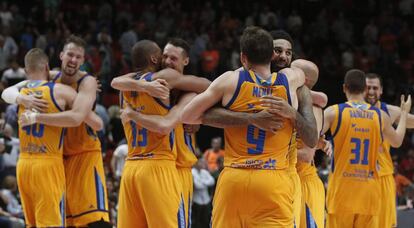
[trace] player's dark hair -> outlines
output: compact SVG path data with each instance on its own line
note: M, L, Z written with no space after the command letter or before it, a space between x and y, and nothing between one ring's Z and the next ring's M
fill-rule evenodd
M187 57L189 56L190 50L190 46L187 41L184 40L180 38L173 38L169 40L167 44L170 44L174 46L179 47L183 49L184 56Z
M266 64L270 63L273 53L273 42L272 37L268 32L261 28L254 26L249 26L244 30L242 35L240 39L240 49L243 54L247 56L248 61L254 64Z
M346 72L344 82L345 86L350 93L353 94L360 94L364 92L366 88L366 81L365 74L363 71L355 69L352 69Z
M293 40L289 33L288 33L284 30L272 30L270 33L273 39L273 40L282 39L289 41L292 47L293 47Z
M151 55L155 54L159 49L158 45L154 42L149 40L141 40L136 43L132 48L131 56L133 65L133 67L135 67L137 71L141 71L148 67L149 66L151 61L150 60Z
M68 44L72 43L79 47L83 48L85 51L86 47L86 43L85 40L78 36L74 35L70 35L65 41L64 46L65 48Z
M366 76L366 78L371 79L379 79L381 87L383 87L383 83L382 79L378 74L374 73L368 73L364 76Z

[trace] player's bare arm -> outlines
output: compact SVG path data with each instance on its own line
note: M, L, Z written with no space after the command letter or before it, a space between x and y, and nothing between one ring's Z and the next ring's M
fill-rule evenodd
M202 117L202 124L218 128L234 127L238 127L245 126L251 124L263 130L275 132L283 127L283 118L279 116L274 115L265 110L255 113L236 112L232 111L219 107L214 107L205 112Z
M123 91L133 91L144 92L149 94L154 97L162 99L167 99L169 96L169 92L168 83L163 79L157 79L150 82L143 80L138 80L134 79L137 73L130 73L114 78L111 83L111 87L118 90Z
M121 118L124 123L131 120L141 125L151 131L166 135L170 133L172 129L174 129L181 119L181 110L197 95L194 93L185 93L180 99L177 105L176 105L169 111L167 115L163 116L157 115L149 115L143 114L138 111L133 110L129 105L123 110L122 109Z
M177 89L183 91L191 92L200 93L204 92L209 86L211 83L208 79L200 77L198 77L190 75L183 75L173 69L167 68L158 72L154 75L154 79L163 79L168 83L168 87L171 89Z
M229 90L233 94L236 88L237 84L233 83L233 79L234 73L233 71L228 71L223 74L211 83L207 90L202 93L198 95L188 104L187 104L182 112L182 122L189 124L198 124L202 123L202 116L205 111L216 104L224 98L225 90ZM227 88L226 84L228 83L231 85L231 83L236 84L231 88Z
M20 125L24 126L33 124L34 123L39 123L47 125L65 127L73 127L78 126L76 118L79 118L76 113L71 112L70 108L71 109L78 94L72 88L65 85L59 83L55 85L54 95L60 107L63 107L64 110L70 110L65 112L68 115L74 115L75 117L68 121L64 121L60 123L54 124L50 123L48 117L49 115L53 115L54 113L48 113L43 114L37 113L30 111L25 112L25 115L22 115L19 120ZM103 122L101 118L97 114L90 110L86 117L85 121L91 128L95 130L99 130L103 128Z
M316 148L311 148L306 145L303 145L303 148L299 149L298 150L298 160L309 163L313 160L316 149L325 149L323 148L317 148L322 146L323 145L319 145L320 137L319 139ZM320 132L322 128L322 124L323 112L321 108L314 106L313 107L313 113L314 113L317 126L317 131Z
M410 111L411 107L411 96L409 95L406 101L404 95L402 95L401 98L401 113L399 122L397 127L395 130L392 126L392 119L385 113L381 109L384 126L383 133L384 139L388 141L392 147L397 147L401 146L402 143L405 135L406 129L406 124L408 112Z
M401 110L401 108L396 106L387 104L387 108L388 108L390 114L391 120L394 123L398 123L400 118ZM414 115L409 113L408 112L406 123L406 128L410 129L414 128Z
M29 109L33 109L39 112L44 112L46 111L48 106L48 102L40 98L37 98L33 95L24 95L19 93L20 89L24 87L26 87L28 80L25 80L7 88L3 91L1 96L3 100L7 103L12 104L20 104L24 106L25 108Z

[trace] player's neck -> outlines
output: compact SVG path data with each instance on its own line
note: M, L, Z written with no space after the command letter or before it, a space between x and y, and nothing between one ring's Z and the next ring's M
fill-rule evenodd
M260 76L260 78L265 79L267 79L271 77L270 65L251 65L250 70L251 70Z
M365 102L364 95L365 94L347 94L346 96L348 101L358 101Z
M71 76L67 75L62 71L61 75L61 79L62 83L66 84L70 84L74 83L79 80L79 79L81 76L81 74L79 70L75 75Z
M28 75L29 80L47 80L47 76L45 72L31 72L30 75Z

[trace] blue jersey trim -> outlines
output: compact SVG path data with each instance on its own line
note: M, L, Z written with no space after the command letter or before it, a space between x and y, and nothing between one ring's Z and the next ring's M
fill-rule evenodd
M289 83L286 75L282 73L278 73L277 76L277 78L274 84L272 85L283 85L285 87L288 101L289 104L292 105L291 95L290 94Z
M345 103L340 103L342 104L338 104L338 119L336 128L332 135L333 139L335 137L339 130L341 125L342 117L342 112L343 112L345 108L350 107L349 105Z
M54 82L58 81L57 80L61 75L61 71L60 70L52 80Z
M241 88L241 84L242 85L244 81L249 81L248 78L252 78L246 76L249 76L249 73L246 71L240 71L237 85L236 89L230 101L223 107L229 109L231 105L235 102L236 98L237 98Z
M335 164L335 160L334 155L335 149L334 149L335 147L333 138L330 138L329 140L331 143L332 147L332 151L331 166L331 172L334 173Z
M172 105L167 105L165 104L158 98L153 97L154 100L163 107L168 110L170 110L172 107ZM143 76L143 79L147 81L147 82L151 82L152 81L152 77L154 74L153 72L149 72L149 73Z
M387 113L388 115L389 117L390 115L390 114L386 103L382 102L380 102L380 109Z
M306 227L309 228L317 228L317 225L314 219L308 206L305 203L306 215Z
M48 86L50 90L50 95L53 103L58 110L62 112L64 111L57 103L56 99L55 101L54 93L54 89L55 83L49 82L44 85L47 86Z

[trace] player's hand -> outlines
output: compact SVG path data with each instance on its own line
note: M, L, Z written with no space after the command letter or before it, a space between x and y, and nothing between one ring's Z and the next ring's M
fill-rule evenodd
M153 81L147 83L145 87L145 91L152 96L157 98L164 99L168 99L170 90L168 87L168 83L163 79L157 79Z
M102 84L98 78L96 78L97 86L97 91L98 93L102 92Z
M33 94L28 95L24 95L20 94L17 98L16 100L17 104L21 104L27 109L31 110L35 110L42 113L47 111L48 106L48 102L47 101L40 98L36 98Z
M133 111L132 107L128 104L127 103L125 108L120 110L120 116L122 123L126 123L130 121L131 120L130 115L134 110Z
M329 157L331 157L333 150L332 145L330 141L326 140L324 136L321 136L319 139L317 146L317 149L319 149L326 153Z
M196 133L200 128L200 125L196 124L184 124L184 127L183 125L185 133L192 134Z
M268 107L267 111L270 113L281 116L288 119L293 120L295 119L296 115L296 110L290 105L289 105L287 101L282 98L279 97L266 95L267 96L263 96L260 100L263 107Z
M249 119L249 123L261 129L266 131L270 131L274 133L278 130L282 129L284 125L283 124L284 119L281 117L268 112L268 110L263 110L261 111L253 114Z
M322 108L323 108L327 105L328 101L327 95L322 92L312 91L311 89L311 95L313 104L318 106Z
M408 95L407 100L405 100L405 97L402 93L401 98L401 111L407 113L409 113L411 109L411 105L412 103L411 99L411 95Z
M38 114L37 112L29 111L31 110L27 110L23 112L22 115L20 115L18 122L20 127L24 127L36 123L36 118Z

